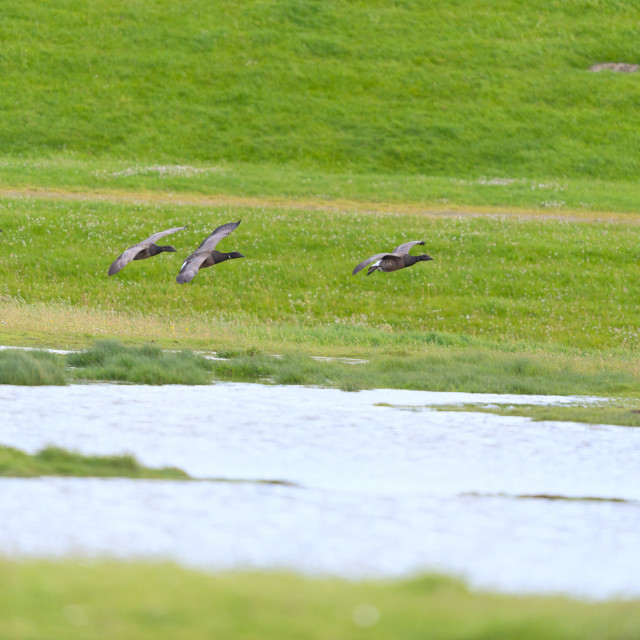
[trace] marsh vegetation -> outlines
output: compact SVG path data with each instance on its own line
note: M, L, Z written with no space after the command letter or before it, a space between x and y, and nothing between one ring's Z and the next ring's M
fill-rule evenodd
M154 469L143 466L132 455L91 456L69 451L53 446L49 446L32 455L14 448L0 445L0 477L29 477L52 476L85 477L113 477L147 479L180 480L190 479L187 474L177 468L168 468Z
M432 408L437 410L448 411L467 411L483 413L490 413L505 416L521 416L530 418L535 421L566 421L590 424L606 424L633 427L640 427L640 409L637 402L621 402L611 401L607 403L572 406L573 405L555 406L525 405L514 406L493 404L489 406L477 405L440 405Z
M535 395L585 395L623 398L624 409L617 410L611 403L605 406L592 405L558 412L552 408L546 414L540 408L535 415L592 416L591 422L602 422L605 417L614 420L613 424L634 425L640 387L640 376L633 367L616 361L599 362L566 354L517 353L470 346L464 348L427 343L421 353L390 355L372 355L369 359L320 358L301 353L267 354L251 349L220 350L211 357L185 349L178 352L162 350L158 345L129 346L114 340L101 340L90 348L64 355L45 352L8 349L0 352L0 363L7 362L3 384L66 384L71 381L110 381L140 384L210 384L216 381L236 381L291 385L308 385L334 387L347 391L377 388ZM47 375L42 375L36 366L46 362ZM30 367L40 374L25 377Z
M0 384L35 385L65 385L67 381L60 358L56 355L45 351L20 351L12 349L0 351Z
M207 384L211 382L211 365L205 358L198 356L187 350L176 352L167 352L156 346L148 344L140 347L126 346L114 341L100 341L93 348L81 352L69 354L66 358L68 365L72 368L71 372L75 377L87 380L116 381L143 384Z

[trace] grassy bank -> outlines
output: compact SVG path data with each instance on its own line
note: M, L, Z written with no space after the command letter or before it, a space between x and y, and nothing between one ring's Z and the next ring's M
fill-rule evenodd
M636 601L589 604L565 598L512 596L469 592L462 583L445 577L427 575L403 582L350 582L333 579L309 579L287 575L230 574L207 575L167 565L100 563L5 562L0 562L0 638L109 638L116 636L139 639L224 637L271 638L419 638L482 639L486 638L561 639L631 638L640 633L638 606Z
M423 347L420 352L395 355L372 353L368 359L314 357L302 353L264 354L253 348L219 350L216 355L222 359L209 359L189 351L167 352L154 345L130 346L114 341L100 341L89 349L64 356L34 352L0 352L0 364L4 354L10 353L12 362L20 365L1 384L25 384L20 377L23 361L37 361L45 356L56 377L56 382L48 378L37 384L63 384L80 381L114 381L141 384L209 384L216 381L233 381L333 387L353 392L365 389L385 388L486 393L553 395L578 395L608 397L610 401L583 406L557 406L541 407L533 405L510 407L471 405L433 408L441 410L484 411L506 415L526 416L538 420L570 421L640 427L640 373L634 360L596 355L538 352L518 352L484 348L474 345L460 346L431 344Z
M612 402L604 405L570 406L544 406L530 405L504 406L494 405L490 406L469 405L444 405L432 406L433 409L443 411L464 411L489 413L506 416L518 416L527 417L537 421L566 421L591 424L603 424L636 427L640 427L640 410L636 403L620 403Z
M190 478L187 474L177 468L150 468L140 465L134 457L129 455L89 456L50 446L33 455L25 453L17 449L0 445L0 477L28 477L51 476L86 477L119 477L141 479L185 480Z
M356 173L517 178L563 177L630 181L640 164L640 140L635 118L638 82L633 74L589 73L591 64L608 60L634 62L640 59L637 31L640 9L632 2L560 2L473 1L457 5L444 0L428 3L358 3L285 0L213 3L190 0L188 11L179 11L169 0L133 5L123 0L86 4L71 0L52 6L32 0L8 2L0 32L4 44L0 67L0 147L7 153L34 158L69 154L163 164L215 163L222 161L296 166L326 173L344 171Z
M37 2L9 0L0 31L4 46L0 64L0 187L35 187L70 190L134 191L311 200L317 202L354 201L452 208L463 206L590 212L636 212L640 192L634 177L640 164L640 140L635 121L638 75L588 72L590 65L607 60L639 62L640 54L636 29L640 8L629 2L600 1L596 8L580 2L467 2L459 6L443 0L427 4L349 3L286 0L212 3L193 0L182 14L167 0L133 6L123 0L94 2L89 10L77 0L67 0L54 8Z

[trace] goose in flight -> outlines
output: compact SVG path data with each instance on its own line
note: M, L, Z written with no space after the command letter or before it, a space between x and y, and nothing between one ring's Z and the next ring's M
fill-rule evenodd
M416 256L409 254L409 250L416 245L424 245L425 241L412 241L401 244L390 253L383 253L377 254L363 261L354 268L352 275L354 275L367 266L371 265L367 272L367 276L378 270L385 272L389 272L412 266L414 264L420 261L428 261L434 259L426 254Z
M139 260L149 258L163 252L177 252L173 246L159 246L154 243L161 238L187 228L187 226L174 228L159 232L152 235L127 249L119 256L116 259L109 268L108 275L111 276L117 273L133 260Z
M245 256L238 252L222 253L214 249L219 241L231 234L239 225L241 221L224 224L215 229L201 244L194 253L187 257L181 268L176 280L180 284L190 282L196 275L200 269L213 266L229 259L244 258Z

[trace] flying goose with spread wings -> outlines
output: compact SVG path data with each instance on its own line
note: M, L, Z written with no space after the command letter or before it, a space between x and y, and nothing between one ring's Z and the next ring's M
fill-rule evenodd
M239 225L241 221L221 225L215 229L201 244L194 253L187 257L181 268L176 280L180 284L190 282L197 274L199 269L213 266L229 259L245 258L245 256L238 252L222 253L214 249L219 241L231 234Z
M354 275L367 266L371 265L367 272L367 276L378 270L385 272L390 272L409 267L418 262L433 260L432 257L426 254L416 256L409 254L409 250L416 245L424 245L425 241L409 241L398 246L390 253L379 253L363 261L353 269L352 275Z
M173 246L159 246L155 243L163 237L177 232L186 229L188 225L181 227L173 228L153 234L144 240L126 249L111 265L107 274L111 276L117 273L133 260L139 260L149 258L164 252L177 252Z

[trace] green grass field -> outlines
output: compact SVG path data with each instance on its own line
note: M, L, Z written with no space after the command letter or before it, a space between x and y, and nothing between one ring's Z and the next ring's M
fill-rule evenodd
M293 348L318 355L422 354L426 345L463 346L466 340L484 350L590 358L590 367L618 367L635 376L638 341L638 258L636 205L640 192L634 179L640 158L635 112L640 74L589 73L589 65L607 60L636 62L639 47L633 24L640 11L633 3L608 2L496 3L357 3L280 0L212 4L194 0L180 10L165 0L141 4L95 2L89 8L73 0L51 6L11 0L0 25L4 46L0 64L0 211L0 299L2 340L12 344L87 346L94 337L115 336L124 341L154 340L163 346L280 352ZM241 250L248 258L202 272L189 287L176 287L174 278L182 259L218 224L240 218L244 223L220 248ZM362 258L413 237L424 238L435 261L397 274L352 278L349 271ZM104 276L109 263L124 248L157 229L189 223L189 229L171 239L179 252L132 265L110 280Z
M166 322L190 319L210 322L282 323L297 326L346 325L392 332L402 331L439 332L503 342L543 343L582 349L635 349L639 343L637 318L640 311L640 251L634 226L623 222L581 221L480 216L447 216L401 213L378 214L261 207L200 207L141 204L134 206L106 201L63 202L37 198L0 200L0 218L3 222L2 248L5 258L0 265L2 303L14 308L19 302L64 304L117 314L152 315ZM242 219L241 226L219 245L221 250L240 250L247 257L202 271L190 285L178 286L174 280L184 258L220 223ZM351 275L351 270L362 258L394 247L407 238L422 238L434 260L393 274ZM157 230L186 223L190 228L169 238L179 252L133 263L111 279L105 275L110 264L125 248ZM46 332L46 317L40 327Z
M584 0L520 3L513 0L456 2L361 2L281 0L213 3L192 0L180 7L166 0L141 3L67 0L50 6L33 0L11 1L5 7L0 33L4 45L0 66L0 148L7 154L32 158L57 154L167 163L232 162L285 164L331 172L420 174L453 177L564 177L632 181L640 163L640 134L635 122L638 76L587 72L592 64L605 61L639 62L638 27L640 8L636 3L613 0Z
M312 198L322 201L341 199L400 204L419 203L447 208L461 205L591 211L636 211L639 192L635 179L640 161L640 135L634 119L639 90L637 74L589 73L591 64L606 61L639 62L637 27L640 9L635 3L612 0L536 1L525 6L513 0L454 2L360 2L283 0L210 3L192 0L180 10L166 0L135 4L100 0L88 6L76 0L47 4L9 0L0 27L4 53L0 58L0 181L3 186L37 186L45 188L131 190Z
M0 638L8 640L45 637L55 639L127 637L132 639L194 638L318 638L441 638L467 640L494 639L569 640L624 639L636 637L640 632L638 602L587 603L563 598L510 596L468 591L463 583L447 578L427 575L401 582L350 582L333 579L314 579L274 574L236 574L206 575L168 565L101 563L5 562L0 562Z
M445 216L429 213L328 211L277 206L197 206L142 202L132 205L110 200L68 200L7 197L0 201L3 223L2 246L8 259L0 261L0 334L4 343L87 348L96 338L115 337L132 345L141 340L176 349L187 347L242 357L296 351L310 355L344 355L386 360L378 366L346 369L277 378L313 384L323 377L344 388L391 386L440 389L637 396L640 391L638 361L640 298L640 251L633 224L625 220L570 220L551 217ZM201 271L192 283L178 286L174 279L184 258L220 223L242 219L240 227L219 245L222 250L239 250L247 257ZM393 274L351 275L352 267L365 257L412 237L426 239L426 250L436 259ZM185 224L190 228L169 238L179 251L132 263L113 278L105 275L111 262L125 248L156 230ZM223 376L251 378L238 372L242 364L217 367ZM129 379L118 373L101 378Z

